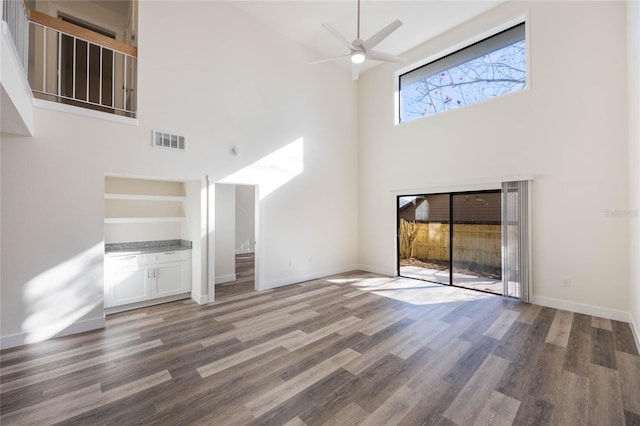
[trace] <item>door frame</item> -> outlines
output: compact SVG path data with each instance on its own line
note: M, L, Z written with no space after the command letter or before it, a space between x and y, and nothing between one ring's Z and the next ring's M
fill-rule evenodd
M400 225L399 202L400 198L405 197L435 195L449 195L449 283L444 283L434 282L434 283L473 290L495 295L496 293L484 290L476 289L472 289L454 284L453 275L453 240L454 236L453 207L453 195L459 195L470 194L493 193L502 194L502 190L493 188L489 189L485 188L486 189L441 191L412 193L404 193L396 195L395 200L396 222L396 227L395 231L396 235L396 276L404 278L416 279L401 275L400 270ZM500 225L502 230L502 219L501 217ZM423 280L426 282L432 282L434 281Z
M250 186L254 188L254 273L254 290L258 291L262 290L261 285L261 278L263 275L263 266L261 260L261 255L262 247L260 230L261 226L260 201L260 188L259 184L252 184L241 182L211 181L207 175L206 181L207 183L207 219L206 223L207 233L207 259L208 303L213 303L215 300L215 255L216 251L215 244L215 204L216 200L215 193L215 185L217 184Z

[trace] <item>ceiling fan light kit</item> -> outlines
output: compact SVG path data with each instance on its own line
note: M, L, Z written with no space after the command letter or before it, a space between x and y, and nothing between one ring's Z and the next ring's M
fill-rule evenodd
M352 76L353 80L357 80L359 76L360 66L366 59L387 62L406 62L406 59L389 54L372 50L377 45L403 24L400 20L396 20L382 29L366 40L360 39L360 0L358 0L357 27L357 38L351 43L335 29L326 23L322 25L329 32L338 40L350 50L349 54L332 57L313 62L313 64L349 57L352 63Z
M355 64L360 64L364 62L366 58L364 54L360 52L353 52L351 55L351 62Z

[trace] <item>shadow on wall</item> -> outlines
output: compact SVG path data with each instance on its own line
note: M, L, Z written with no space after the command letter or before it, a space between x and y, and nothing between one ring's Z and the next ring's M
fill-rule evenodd
M53 267L30 280L25 286L23 294L23 301L28 310L28 314L21 327L22 331L26 333L25 343L32 343L48 339L65 330L94 309L103 304L103 290L100 286L103 282L103 246L102 242L87 250Z

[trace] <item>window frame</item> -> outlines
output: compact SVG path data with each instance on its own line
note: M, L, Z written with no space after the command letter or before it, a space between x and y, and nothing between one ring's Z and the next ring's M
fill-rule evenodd
M400 121L401 108L400 89L400 77L403 75L446 57L466 48L474 45L521 24L525 25L524 31L525 35L526 57L526 83L524 88L515 92L487 99L462 106L466 107L491 101L531 89L531 64L530 57L531 53L530 46L530 26L529 9L525 13L504 21L502 23L466 39L458 43L400 69L393 74L394 102L394 125L402 125L418 121L425 118L439 115L453 110L449 110L406 121Z

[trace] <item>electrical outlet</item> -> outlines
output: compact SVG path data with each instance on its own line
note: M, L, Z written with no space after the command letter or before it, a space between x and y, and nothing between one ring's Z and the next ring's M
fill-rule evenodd
M570 288L572 283L571 284L571 279L567 277L566 277L562 279L562 283L563 287L568 288Z

